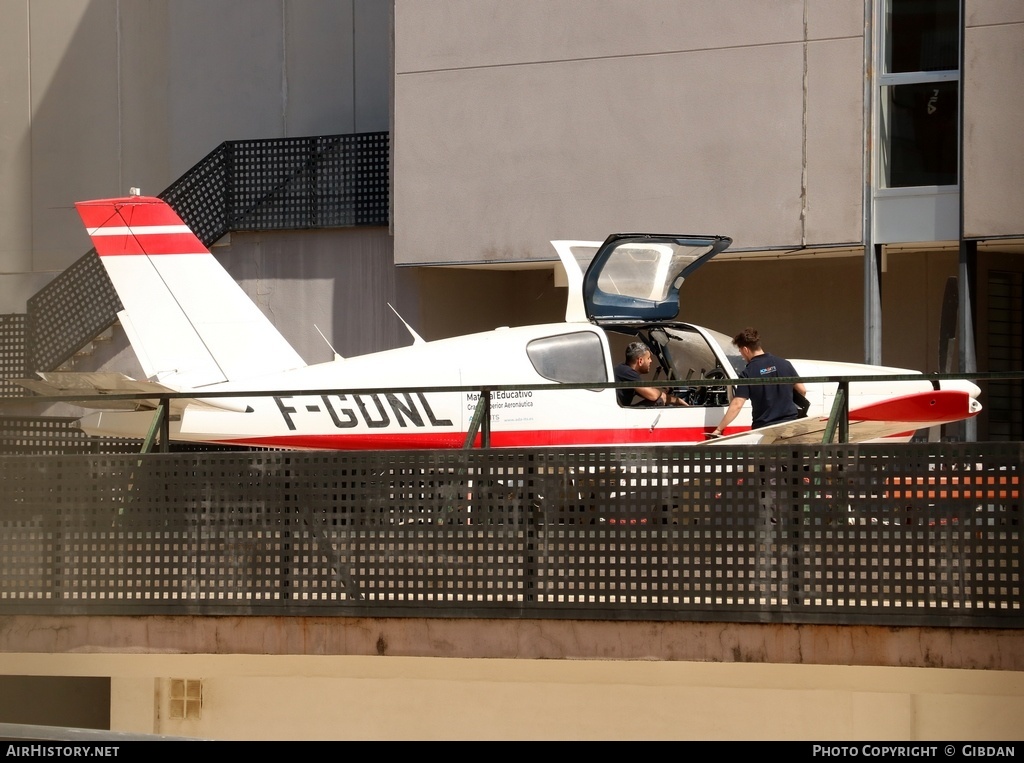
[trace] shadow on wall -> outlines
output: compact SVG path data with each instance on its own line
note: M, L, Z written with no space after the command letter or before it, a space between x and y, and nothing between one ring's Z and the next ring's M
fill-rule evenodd
M437 339L490 330L500 326L517 326L561 322L565 318L566 289L555 287L552 269L544 269L513 271L460 268L417 268L416 273L421 301L422 329L416 328L425 339Z

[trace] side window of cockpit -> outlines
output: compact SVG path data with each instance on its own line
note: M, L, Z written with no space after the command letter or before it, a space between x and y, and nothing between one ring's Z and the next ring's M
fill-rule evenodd
M601 341L594 332L577 332L533 340L527 344L527 354L534 368L540 376L555 382L570 383L603 382L607 381L607 371Z

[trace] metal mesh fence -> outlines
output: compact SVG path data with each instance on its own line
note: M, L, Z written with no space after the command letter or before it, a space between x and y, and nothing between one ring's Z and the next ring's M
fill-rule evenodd
M379 452L286 452L0 458L5 479L0 483L0 594L5 612L402 615L853 623L990 627L1023 626L1020 476L1020 444L963 444L804 446L784 448L665 448Z
M0 455L54 455L139 453L144 442L139 439L91 436L82 431L77 418L62 416L25 416L0 416ZM194 452L250 452L271 450L263 448L184 442L170 442L168 450L175 453Z
M231 228L235 230L301 229L308 228L388 224L388 133L377 133L307 138L234 142L230 144Z
M23 388L9 381L9 379L24 377L28 373L26 353L27 315L21 314L6 314L0 316L0 397L17 396L23 394Z
M194 166L158 196L167 202L205 245L209 246L231 230L230 198L231 194L231 143L223 143Z
M29 371L54 369L91 341L96 336L113 324L122 305L95 251L91 250L28 300L28 334L25 346L29 361Z

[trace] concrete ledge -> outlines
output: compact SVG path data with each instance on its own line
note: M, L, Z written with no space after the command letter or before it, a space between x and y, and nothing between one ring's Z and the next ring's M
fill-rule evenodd
M222 617L0 616L0 653L254 654L273 655L379 655L421 657L591 660L631 660L875 666L1024 671L1024 631L1013 629L960 629L826 625L470 619L282 617Z

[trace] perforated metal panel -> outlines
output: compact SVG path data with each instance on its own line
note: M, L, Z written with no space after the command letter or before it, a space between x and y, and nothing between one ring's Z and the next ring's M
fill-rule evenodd
M27 328L27 315L19 314L0 315L0 397L21 396L24 392L23 388L6 380L25 377L27 370L26 344Z
M158 196L171 206L207 247L230 231L231 181L230 165L231 143L222 143Z
M101 438L89 436L81 430L77 418L49 416L0 416L0 455L61 455L139 452L142 441L120 438Z
M990 371L1011 371L1021 368L1024 363L1024 273L989 270L988 274L987 327L987 364ZM1020 440L1024 433L1024 382L1018 378L992 381L987 384L985 397L987 412L988 440Z
M389 196L389 132L346 135L224 142L159 195L170 204L208 247L232 230L275 230L388 224ZM28 301L27 339L17 337L0 327L0 352L6 360L25 353L27 360L13 376L23 376L25 371L54 370L113 323L122 306L94 250L89 252ZM25 392L17 386L4 386L0 394L21 396Z
M388 132L378 133L252 141L237 141L230 144L231 204L231 229L238 230L296 229L361 225L388 225Z
M0 489L0 594L6 612L288 613L773 621L1018 627L1022 625L1020 445L924 445L717 449L684 448L332 453L290 453L2 458Z
M99 334L113 324L122 305L95 251L91 250L28 301L28 340L29 370L53 370Z

